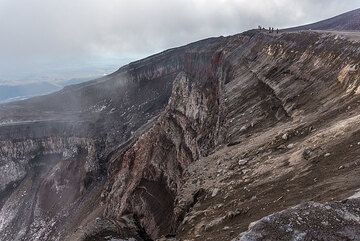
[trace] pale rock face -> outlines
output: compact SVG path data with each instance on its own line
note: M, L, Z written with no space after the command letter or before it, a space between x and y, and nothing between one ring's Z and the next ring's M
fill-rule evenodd
M165 232L174 233L177 214L170 208L174 203L176 194L181 184L182 172L190 163L199 158L201 149L211 147L211 141L206 144L210 146L200 146L198 141L201 136L208 133L217 133L215 129L204 129L204 121L217 121L217 102L211 102L217 99L202 92L202 86L194 86L195 80L190 80L186 73L180 73L174 82L173 90L168 105L150 129L140 137L131 148L124 153L121 161L122 165L116 179L124 181L113 183L108 199L110 204L107 209L107 215L111 216L115 213L120 217L126 212L130 211L143 218L140 221L149 235L154 238ZM155 206L152 202L155 197L161 205ZM216 90L217 86L215 88L210 94L217 94ZM133 170L131 166L137 167ZM211 127L216 128L217 124Z
M243 233L232 241L254 241L266 239L271 240L357 240L360 236L360 213L359 209L360 199L350 199L341 202L321 204L312 202L300 205L266 217L254 223L249 227L249 231Z
M8 161L7 163L0 167L0 193L5 190L6 187L10 184L23 179L26 175L26 171L25 167L20 164L16 163L13 161Z
M96 162L96 155L93 141L83 138L55 138L51 137L40 140L31 140L31 139L19 141L0 141L0 163L4 163L0 168L0 194L9 184L14 184L22 180L26 175L30 167L30 162L39 155L53 155L57 154L62 156L64 159L75 158L78 154L78 148L80 147L87 151L86 164L85 169L89 172L94 171L98 168Z

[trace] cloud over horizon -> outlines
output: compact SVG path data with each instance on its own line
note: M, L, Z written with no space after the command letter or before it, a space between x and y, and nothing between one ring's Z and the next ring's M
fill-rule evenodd
M138 0L31 0L24 1L16 0L0 0L0 78L18 70L25 70L30 73L46 66L50 69L55 65L64 66L75 63L81 65L90 60L98 61L115 57L124 61L136 59L161 50L184 44L207 37L234 34L249 29L254 28L258 25L279 27L280 28L300 25L324 19L360 7L360 2L353 0L320 0L316 1L304 0L251 0L154 0L150 1Z

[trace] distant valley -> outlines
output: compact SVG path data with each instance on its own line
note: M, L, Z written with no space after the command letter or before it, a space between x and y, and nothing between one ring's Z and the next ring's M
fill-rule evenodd
M61 90L63 87L88 81L97 77L91 77L87 78L76 78L55 83L51 82L37 82L33 83L15 84L0 84L0 103L3 103L27 99L31 97L43 95L52 93Z

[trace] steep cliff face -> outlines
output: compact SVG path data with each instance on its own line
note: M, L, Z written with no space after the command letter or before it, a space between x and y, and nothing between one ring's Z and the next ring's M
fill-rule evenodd
M222 133L225 147L221 147L212 155L202 158L188 167L189 175L180 192L180 203L191 203L196 199L196 204L186 216L179 229L178 239L212 240L231 239L247 229L248 224L270 214L305 201L330 201L334 199L340 200L353 194L360 185L356 177L358 172L356 157L358 153L358 129L357 125L359 102L358 90L360 76L359 63L359 43L353 43L346 39L340 39L333 34L303 33L283 34L275 38L269 35L251 33L233 38L224 49L227 62L227 76L224 87L224 117ZM246 240L267 238L267 233L259 231L265 226L260 224L252 229ZM285 225L280 225L281 219L274 218L267 230L273 229L274 235L279 231L277 238L269 236L271 241L281 237L280 232ZM309 224L312 229L306 237L314 238L314 234L320 230L317 226ZM308 222L322 222L320 211L316 219ZM337 229L326 237L333 237L334 233L342 231ZM306 221L299 225L306 229ZM341 238L333 240L346 240L346 235ZM296 214L289 210L288 216ZM289 240L286 235L282 240ZM273 228L279 224L278 230ZM311 212L311 205L307 210Z
M225 147L189 166L190 175L180 193L182 203L192 203L195 194L197 202L185 218L179 229L179 239L214 240L234 238L240 230L245 231L248 224L264 216L306 200L323 201L345 198L355 192L360 183L356 180L357 168L353 169L354 173L345 172L345 166L357 166L352 158L358 154L356 124L359 97L357 93L359 77L359 43L352 43L346 39L340 39L333 34L302 33L290 33L275 37L265 34L245 34L232 39L223 50L227 61L227 76L224 87L224 117L222 133ZM348 175L348 182L344 182L344 173Z
M173 93L168 105L150 129L137 140L135 144L125 151L121 158L115 161L114 165L119 165L119 170L110 181L111 190L107 199L108 203L106 215L120 217L125 213L134 213L139 219L141 224L153 239L160 235L176 233L176 216L174 212L174 204L181 182L183 172L190 163L198 159L201 154L214 147L214 141L216 136L219 117L219 82L212 80L210 75L208 80L201 82L197 80L191 80L187 74L181 72L174 83Z
M71 137L67 138L55 137L49 137L42 139L28 139L24 140L0 141L1 148L0 149L1 171L2 175L0 178L1 181L0 192L4 191L9 186L22 180L26 175L32 164L31 162L36 162L36 157L47 155L57 155L66 160L76 156L81 152L85 152L86 154L84 169L88 173L98 171L98 164L96 161L96 151L95 143L91 140L83 138L77 138Z
M142 191L143 184L153 192L163 194L167 199L161 207L170 211L182 173L188 163L198 158L200 150L196 145L201 145L204 152L211 144L211 129L205 130L205 126L212 127L214 115L212 109L217 103L216 84L205 87L213 73L207 67L211 65L211 57L214 51L222 42L222 38L207 40L163 53L124 67L109 77L63 90L55 94L0 106L2 122L0 137L2 141L1 154L2 198L1 203L1 232L5 239L32 239L37 240L86 239L94 235L123 234L145 237L140 233L143 223L152 224L152 229L145 225L147 232L154 237L160 233L168 232L167 223L161 220L158 211L154 211L154 202L161 199L150 200ZM138 203L131 200L141 196L145 201L143 211ZM121 184L125 189L116 186L121 182L122 172L127 175L127 183ZM176 91L183 91L192 102L187 103ZM119 225L126 225L129 229L116 230ZM191 83L188 78L197 78L197 84ZM132 215L127 218L121 217L130 211ZM194 75L181 74L185 69ZM164 185L165 192L158 188L158 184ZM123 205L115 202L120 199L124 201ZM124 156L121 168L118 162ZM103 188L113 190L108 194ZM135 153L144 156L134 158ZM143 215L142 220L137 220L139 215ZM174 152L167 155L167 149ZM100 217L105 218L100 221L95 221ZM80 224L84 229L76 229ZM150 146L157 142L159 146ZM148 156L152 161L144 159ZM154 150L158 156L153 156Z
M179 75L176 79L168 106L143 134L128 148L118 153L114 153L108 188L104 194L106 210L104 217L115 220L131 212L151 238L177 234L180 239L216 240L226 237L235 237L237 232L246 228L249 223L259 217L307 199L299 196L299 190L309 188L308 195L316 194L316 187L309 183L302 183L302 179L311 178L319 167L313 168L302 156L307 150L309 143L318 143L309 151L311 158L319 158L322 152L317 150L318 146L331 144L319 141L317 137L310 138L314 130L322 126L328 121L344 118L344 108L357 101L359 70L357 66L358 53L358 43L351 43L344 39L335 40L335 36L315 33L294 33L275 36L253 32L228 38L225 44L214 52L205 70L198 68L199 76L210 76L198 79L189 71ZM291 177L295 180L290 185L300 184L293 191L289 188L288 198L279 196L278 184ZM265 188L267 196L256 201L256 193ZM294 142L305 142L295 149ZM337 196L328 194L322 198L328 199ZM218 196L218 192L225 192L223 197ZM324 183L329 182L325 174ZM273 198L272 205L266 204ZM253 188L253 192L247 191L249 187ZM299 176L295 170L301 170Z
M30 239L47 240L50 233L57 235L56 227L63 224L59 221L69 214L67 214L84 193L93 178L100 178L99 165L96 153L100 151L92 139L70 137L66 138L58 136L39 139L32 139L1 141L1 166L0 170L1 176L0 203L1 207L0 216L0 228L3 240L23 240Z
M152 240L176 236L180 240L232 240L245 231L251 222L305 201L322 201L340 200L350 196L360 185L357 175L359 171L355 157L360 153L358 148L358 121L360 74L360 43L328 33L309 32L270 34L260 31L250 31L239 35L209 39L168 51L128 65L111 75L101 79L67 88L55 94L0 106L0 142L0 240L115 240L119 239ZM257 230L269 230L266 217L240 238L260 237ZM274 214L272 225L293 212ZM323 206L311 203L300 210ZM357 208L355 200L351 207ZM349 181L344 180L344 173Z

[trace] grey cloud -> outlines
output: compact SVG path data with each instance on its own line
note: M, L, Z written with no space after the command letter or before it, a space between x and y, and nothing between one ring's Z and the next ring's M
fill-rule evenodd
M86 59L106 58L106 56L116 56L127 59L132 59L162 50L171 47L180 45L206 37L233 34L255 27L260 24L265 26L286 27L308 23L330 17L343 12L360 7L359 1L353 0L216 0L86 0L0 0L0 74L26 68L30 72L35 69L43 67L47 63L62 65L70 61L80 63Z

